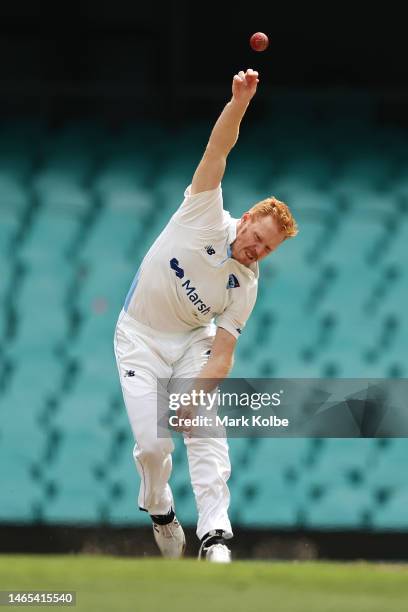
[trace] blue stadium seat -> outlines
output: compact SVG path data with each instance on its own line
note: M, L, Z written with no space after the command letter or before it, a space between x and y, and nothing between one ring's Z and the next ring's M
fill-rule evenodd
M233 502L232 510L240 524L247 527L255 528L267 525L274 528L297 527L300 521L299 508L296 502L296 488L284 478L278 466L270 465L268 475L259 476L258 482L250 481L246 484L242 483L239 492L235 491L232 498Z
M369 513L373 504L373 500L368 490L364 488L355 489L345 486L337 486L335 483L320 499L306 509L306 513L305 526L313 529L357 529L366 528L369 524L370 517Z
M407 486L397 489L390 499L375 511L372 522L374 528L383 531L393 530L398 531L406 531L408 528L408 518L406 510L408 501L408 488Z

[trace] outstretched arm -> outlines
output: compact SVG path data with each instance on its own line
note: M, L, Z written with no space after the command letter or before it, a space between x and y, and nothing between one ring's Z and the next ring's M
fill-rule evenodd
M257 72L249 68L245 73L241 71L233 77L232 88L232 98L225 106L213 129L203 157L195 172L192 182L191 195L216 188L220 183L224 174L228 154L238 140L240 123L252 98L255 94L259 80Z

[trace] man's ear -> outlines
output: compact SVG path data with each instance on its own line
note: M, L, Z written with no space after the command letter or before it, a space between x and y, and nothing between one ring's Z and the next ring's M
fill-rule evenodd
M241 220L243 222L247 222L249 221L251 217L251 213L248 211L247 211L242 215Z

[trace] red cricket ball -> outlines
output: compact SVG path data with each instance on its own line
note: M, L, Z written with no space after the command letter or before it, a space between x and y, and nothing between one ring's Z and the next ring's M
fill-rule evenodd
M267 35L261 32L257 32L252 35L250 39L250 45L253 50L259 52L265 51L268 48L269 44L269 40Z

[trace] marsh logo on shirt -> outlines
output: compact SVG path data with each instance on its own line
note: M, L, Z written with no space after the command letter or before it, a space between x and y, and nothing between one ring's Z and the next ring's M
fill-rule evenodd
M210 307L200 298L195 286L193 286L191 279L187 279L181 284L187 294L188 298L196 307L198 311L202 314L206 314L210 312ZM180 267L179 262L176 258L172 258L169 263L170 263L170 268L175 271L176 278L183 279L184 277L184 269Z
M184 270L181 268L180 268L178 264L179 264L178 260L176 258L172 258L170 261L170 268L174 270L177 277L181 279L184 277Z

